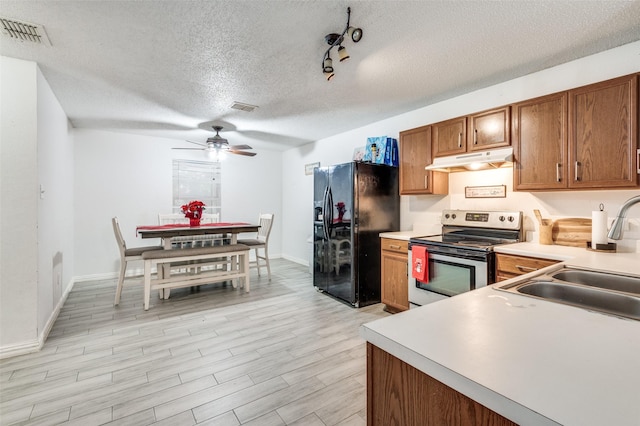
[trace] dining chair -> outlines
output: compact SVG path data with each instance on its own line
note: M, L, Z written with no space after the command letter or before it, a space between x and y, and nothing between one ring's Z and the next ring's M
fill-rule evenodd
M255 261L250 261L250 267L256 267L258 271L258 276L260 276L260 268L266 266L268 274L269 281L271 281L271 275L268 251L268 243L269 237L272 227L274 214L260 214L259 221L260 228L255 239L238 239L236 243L246 245L255 250ZM260 256L259 249L263 249L264 255ZM264 264L260 262L264 260Z
M127 248L126 243L122 235L117 217L112 217L112 223L113 229L120 253L120 267L119 276L115 298L114 305L118 305L120 300L122 290L124 281L127 264L130 261L142 260L142 253L147 251L156 250L163 250L164 246L147 246L143 247Z

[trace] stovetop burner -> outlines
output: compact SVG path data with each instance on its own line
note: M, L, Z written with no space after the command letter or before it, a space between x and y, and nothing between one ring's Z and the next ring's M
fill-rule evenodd
M519 242L522 234L522 212L510 211L495 211L491 212L483 211L444 210L442 217L442 235L410 239L411 244L432 245L441 247L458 248L462 250L485 251L492 251L495 245Z

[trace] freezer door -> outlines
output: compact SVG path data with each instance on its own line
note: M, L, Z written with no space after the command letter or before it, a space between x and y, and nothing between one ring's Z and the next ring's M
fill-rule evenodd
M313 285L320 290L327 291L328 287L328 279L329 261L328 254L329 248L328 233L328 229L325 222L328 217L327 212L329 196L329 176L331 171L331 167L323 167L314 169L314 193L313 248L314 252L313 261Z

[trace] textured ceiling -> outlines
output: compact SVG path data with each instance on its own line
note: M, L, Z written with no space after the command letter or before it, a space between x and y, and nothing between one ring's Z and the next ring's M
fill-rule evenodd
M225 125L223 135L233 144L249 144L255 147L279 150L327 137L448 98L640 39L640 1L483 1L336 1L332 0L282 1L181 1L31 1L0 1L0 16L44 25L51 42L51 47L0 38L0 54L37 62L74 126L202 141L211 135L211 123ZM347 5L352 8L351 25L363 28L364 35L360 43L346 42L351 59L339 64L334 53L335 78L328 83L322 75L321 62L326 46L324 35L345 29ZM260 107L251 113L230 108L235 100Z

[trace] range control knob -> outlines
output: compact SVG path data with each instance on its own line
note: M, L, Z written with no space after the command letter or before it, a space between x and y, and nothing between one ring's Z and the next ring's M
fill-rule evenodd
M503 215L499 216L499 220L502 222L506 221L505 220L505 216L501 216Z
M451 215L452 219L456 219L456 214L455 213Z
M512 222L516 219L512 216L509 216L508 219L509 222Z
M447 212L447 214L445 214L445 218L448 219L450 218L450 216Z

